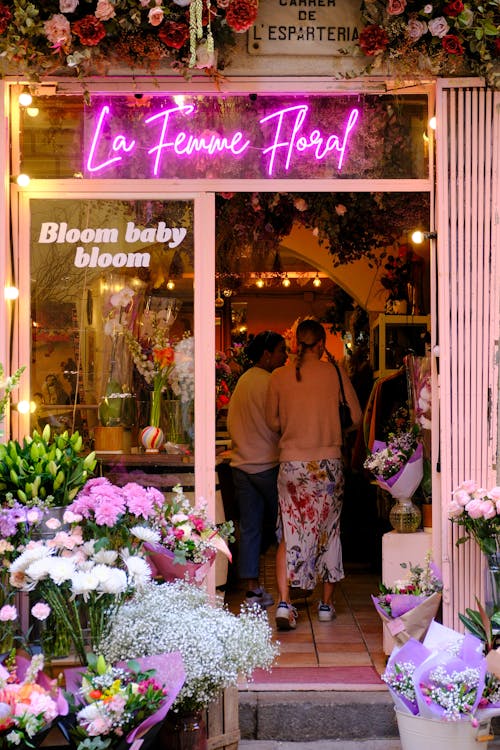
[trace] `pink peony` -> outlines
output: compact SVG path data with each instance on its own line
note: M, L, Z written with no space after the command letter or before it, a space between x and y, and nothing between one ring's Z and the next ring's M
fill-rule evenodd
M470 502L471 498L470 494L464 490L460 489L453 493L453 497L455 502L463 508Z
M472 519L479 519L483 517L482 501L476 499L472 499L465 507L466 511Z

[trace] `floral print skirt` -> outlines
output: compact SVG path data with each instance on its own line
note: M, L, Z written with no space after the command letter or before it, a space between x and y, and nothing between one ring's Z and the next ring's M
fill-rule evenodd
M318 580L322 582L335 582L344 578L340 533L340 518L342 507L344 484L343 468L341 459L325 459L305 462L294 461L280 463L278 487L280 510L280 519L279 538L284 537L287 553L287 567L290 585L307 590L314 589Z

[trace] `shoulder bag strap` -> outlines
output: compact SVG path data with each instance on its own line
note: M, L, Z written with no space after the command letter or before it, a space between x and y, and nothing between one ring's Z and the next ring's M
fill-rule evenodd
M342 402L343 404L347 404L341 373L337 363L335 359L332 357L330 361L336 369L339 380L341 395Z

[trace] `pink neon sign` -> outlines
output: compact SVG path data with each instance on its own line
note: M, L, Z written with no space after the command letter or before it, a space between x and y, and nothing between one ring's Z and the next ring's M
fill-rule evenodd
M200 154L212 158L218 155L236 159L257 148L243 132L238 131L228 134L210 131L197 132L192 126L192 116L196 112L193 104L165 108L143 119L144 133L152 133L152 141L141 145L132 137L120 132L120 124L114 120L110 105L104 105L99 112L90 140L90 146L86 162L87 171L92 174L101 174L128 161L145 153L151 158L151 170L154 177L162 176L162 164L164 157L189 158ZM266 141L257 146L267 161L267 172L270 177L274 176L280 164L287 172L297 158L309 155L316 161L323 161L330 156L336 160L336 169L341 172L351 136L359 117L359 109L351 108L341 134L325 133L318 128L308 131L305 123L310 109L306 103L275 110L259 120ZM183 131L182 126L191 128L194 132Z

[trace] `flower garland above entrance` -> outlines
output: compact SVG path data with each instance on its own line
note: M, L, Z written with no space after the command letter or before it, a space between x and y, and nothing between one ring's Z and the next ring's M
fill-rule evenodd
M490 86L500 85L500 12L498 0L488 0L469 2L458 0L436 0L429 2L422 0L364 0L362 4L362 16L367 25L362 31L360 37L360 47L365 54L374 58L373 70L388 62L398 71L414 75L419 71L423 74L441 75L460 74L470 71L484 77Z
M105 73L112 66L146 70L153 73L160 68L170 67L188 75L194 69L205 69L213 76L228 65L231 49L236 43L236 35L250 30L257 22L259 0L102 0L45 0L42 4L26 0L3 0L0 4L0 59L3 73L27 75L35 81L46 75L76 73L80 77ZM499 86L500 28L498 0L471 2L437 0L429 4L422 0L363 0L358 42L343 52L357 56L360 50L368 57L369 65L357 75L373 71L388 62L395 74L405 73L414 76L462 74L471 71L484 77L489 85Z
M10 70L26 73L36 80L45 75L75 71L81 76L102 73L112 64L147 69L151 72L166 64L185 73L194 68L200 69L222 67L226 53L235 43L235 34L247 31L255 23L259 0L169 0L163 4L160 0L51 0L34 4L28 0L8 0L0 4L0 54Z

